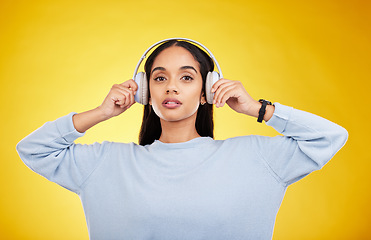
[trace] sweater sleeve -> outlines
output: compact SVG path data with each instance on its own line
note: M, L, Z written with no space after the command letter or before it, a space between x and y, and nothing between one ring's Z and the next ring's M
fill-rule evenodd
M80 190L80 187L99 164L106 157L110 142L96 143L89 145L75 144L74 140L84 135L84 133L79 133L74 127L72 117L75 113L71 113L54 121L45 123L43 126L33 132L18 143L16 147L18 153L22 160L29 168L51 181L56 183L78 194Z
M348 137L348 132L342 127L319 116L277 103L275 103L275 111L272 117L266 124L285 136L267 137L261 137L258 141L258 148L262 157L275 176L286 186L287 186L301 179L313 171L321 169L344 145Z

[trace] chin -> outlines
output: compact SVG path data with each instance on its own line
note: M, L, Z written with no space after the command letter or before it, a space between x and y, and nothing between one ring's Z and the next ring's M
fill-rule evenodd
M180 114L182 115L176 114L161 114L159 115L157 114L161 120L169 122L177 122L188 119L197 114L197 112L195 113L190 115L186 115Z

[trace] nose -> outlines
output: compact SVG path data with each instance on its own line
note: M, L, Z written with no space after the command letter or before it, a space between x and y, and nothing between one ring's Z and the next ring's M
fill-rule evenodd
M172 92L175 92L173 93L178 94L178 91L175 89L173 89ZM168 89L166 91L167 95L168 94L172 91Z
M177 87L176 80L174 79L170 79L172 80L169 80L167 85L166 88L166 94L175 93L175 94L179 94L178 85Z

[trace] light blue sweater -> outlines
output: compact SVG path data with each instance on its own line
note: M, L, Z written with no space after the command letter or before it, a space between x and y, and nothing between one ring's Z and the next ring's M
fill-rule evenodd
M21 141L17 146L17 151L26 165L48 179L78 194L82 202L91 239L156 239L160 240L191 239L229 239L271 239L276 216L288 185L302 178L311 172L322 168L346 142L349 133L343 128L318 116L276 103L273 117L267 123L285 136L268 137L262 136L244 136L221 140L214 140L208 137L201 137L182 143L164 143L157 141L150 145L142 146L131 143L127 144L110 142L97 143L90 145L74 144L74 140L84 135L75 130L72 120L73 113L47 123Z

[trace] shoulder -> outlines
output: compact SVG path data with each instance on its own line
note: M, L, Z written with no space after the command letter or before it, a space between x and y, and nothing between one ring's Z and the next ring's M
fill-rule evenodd
M250 144L260 140L261 139L265 139L270 137L258 135L246 135L244 136L238 136L230 138L223 140L225 143L230 144Z
M246 135L244 136L239 136L228 138L224 140L218 140L216 141L220 141L222 146L226 148L233 149L238 149L243 150L249 148L254 148L252 147L256 146L256 141L263 136L253 135Z
M147 145L143 146L138 144L134 142L127 142L129 143L121 142L108 142L108 143L110 146L110 152L112 153L125 154L123 155L131 154L135 153L136 154L143 152L148 152L148 148L152 145Z
M122 142L113 142L108 141L101 143L104 144L110 145L110 146L112 150L127 149L132 149L141 148L144 146L139 145L134 142L126 142L128 143Z
M269 136L257 135L247 135L245 136L239 136L230 138L223 140L223 145L226 147L233 149L249 150L250 151L252 150L265 149L268 147L266 146L272 147L277 145L278 147L280 142L290 140L287 137L279 135L273 137Z

